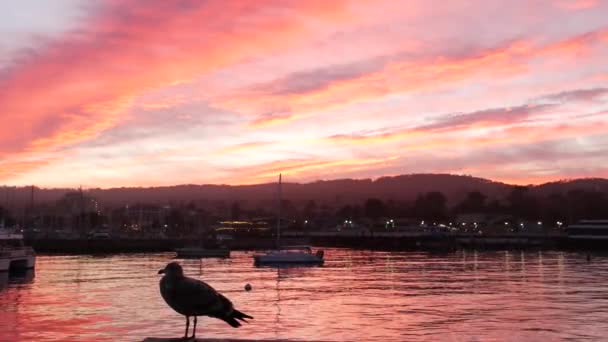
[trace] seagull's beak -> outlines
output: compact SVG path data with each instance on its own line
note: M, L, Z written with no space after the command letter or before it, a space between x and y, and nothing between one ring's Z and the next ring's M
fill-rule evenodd
M166 272L164 271L166 270L162 269L158 271L158 274L163 274Z

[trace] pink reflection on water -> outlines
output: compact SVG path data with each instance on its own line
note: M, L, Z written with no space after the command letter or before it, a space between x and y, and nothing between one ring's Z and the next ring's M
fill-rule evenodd
M235 330L219 320L205 318L199 321L199 336L206 337L253 338L257 339L398 341L407 340L526 340L597 339L608 334L608 291L603 284L608 274L608 258L595 256L592 263L587 263L583 255L554 252L460 252L448 254L397 253L343 250L328 250L326 266L320 267L278 269L253 267L251 254L238 252L231 259L181 260L188 275L205 280L232 300L239 309L255 317L251 323ZM12 281L0 291L0 341L140 341L147 337L180 337L183 333L185 319L166 306L159 293L157 271L173 258L171 254L119 255L106 257L76 256L40 256L38 262L36 276L28 281ZM247 282L254 287L249 293L243 289Z

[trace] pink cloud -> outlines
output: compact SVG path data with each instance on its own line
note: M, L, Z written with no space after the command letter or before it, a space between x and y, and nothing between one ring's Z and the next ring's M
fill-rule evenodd
M581 10L593 8L599 5L600 0L560 0L556 2L557 6L558 7L569 10Z
M350 144L354 143L363 144L393 142L410 138L423 137L433 134L443 135L460 131L492 127L499 127L519 123L529 118L545 113L555 107L554 105L541 104L539 105L524 105L516 107L490 109L468 113L453 114L444 116L427 125L394 130L380 133L365 134L335 135L328 138L332 142Z
M353 64L332 66L304 72L299 72L265 83L253 85L247 88L216 99L216 104L221 107L252 115L252 127L260 127L278 123L286 123L302 118L308 117L309 113L332 109L334 107L377 98L392 94L439 91L464 81L479 78L491 79L495 78L503 80L524 75L530 72L530 63L536 59L560 59L566 57L576 57L593 49L600 48L608 41L608 28L603 28L544 44L535 43L530 39L509 41L493 48L480 48L464 53L427 56L413 60L396 57L377 58ZM280 108L281 116L265 114Z
M0 75L0 107L3 111L0 127L0 156L5 157L24 151L44 151L94 138L100 133L118 124L135 97L149 90L189 80L211 70L256 54L269 52L289 45L304 35L308 21L341 20L341 2L311 1L267 1L263 3L244 1L185 1L177 2L155 1L108 1L94 11L80 29L72 31L61 38L33 48L33 52L21 58Z
M607 21L598 14L606 4L588 0L522 4L485 1L473 7L466 1L453 1L438 7L427 2L286 0L132 1L107 0L88 7L89 15L76 28L59 37L42 42L8 59L13 64L0 66L0 161L3 168L0 180L26 182L55 181L71 167L87 165L120 165L116 173L87 171L78 176L85 179L94 175L102 182L139 182L147 176L144 164L151 163L168 171L171 177L190 180L204 166L210 179L258 180L281 170L302 178L320 174L372 174L399 164L392 157L422 153L445 154L551 141L556 136L585 139L605 132L606 66L608 34ZM77 159L72 164L64 159L70 150ZM501 13L488 22L487 13ZM44 174L53 169L54 176Z

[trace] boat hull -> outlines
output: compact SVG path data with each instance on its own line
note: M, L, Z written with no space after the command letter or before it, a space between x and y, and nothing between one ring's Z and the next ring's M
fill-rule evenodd
M25 256L8 257L4 257L0 258L0 272L6 272L13 269L31 269L35 268L35 255L23 255Z
M178 258L230 258L230 250L226 249L211 249L189 248L180 248L175 250Z
M266 265L264 264L273 265L319 265L323 264L324 260L315 255L278 255L280 254L274 255L254 255L254 263L257 265Z

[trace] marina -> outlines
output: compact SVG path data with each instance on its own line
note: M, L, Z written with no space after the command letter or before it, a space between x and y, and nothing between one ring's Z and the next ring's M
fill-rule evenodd
M146 1L88 0L30 1L0 1L0 342L281 342L381 342L608 341L608 168L603 161L608 152L608 0L499 1L215 0Z

